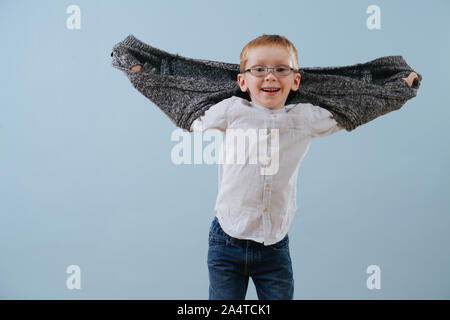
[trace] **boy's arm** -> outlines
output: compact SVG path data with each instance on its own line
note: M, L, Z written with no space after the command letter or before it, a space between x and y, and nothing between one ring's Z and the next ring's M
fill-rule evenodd
M309 115L310 133L312 138L318 137L322 137L330 135L345 128L342 126L334 119L332 114L327 110L323 108L309 104L310 109L309 110Z
M228 124L229 112L228 107L232 101L232 98L228 98L216 104L211 106L205 113L195 120L193 122L190 128L189 132L199 132L212 129L216 129L222 131L226 131Z
M287 103L303 103L308 102L326 109L332 113L335 120L348 131L352 130L361 125L389 112L400 109L408 100L416 96L422 79L421 75L414 72L401 56L386 56L364 63L341 67L306 68L301 70L302 78L298 91L290 93Z
M111 54L112 59L111 66L123 71L134 87L163 111L176 126L190 131L194 121L204 114L206 110L225 99L232 97L239 88L236 80L240 65L213 61L186 58L179 55L169 53L151 46L137 39L133 35L129 35L122 41L114 45Z

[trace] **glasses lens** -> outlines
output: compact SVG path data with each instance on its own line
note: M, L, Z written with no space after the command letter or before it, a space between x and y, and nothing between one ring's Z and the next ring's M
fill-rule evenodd
M252 68L251 67L251 72L253 75L258 77L265 76L266 70L264 66L256 66Z
M290 68L290 67L282 65L283 66L276 66L275 69L275 74L278 76L284 76L289 75L291 71Z
M290 74L291 70L289 66L281 65L277 66L276 65L273 69L276 76L285 76ZM251 68L251 72L254 76L261 77L266 76L266 66L256 66Z

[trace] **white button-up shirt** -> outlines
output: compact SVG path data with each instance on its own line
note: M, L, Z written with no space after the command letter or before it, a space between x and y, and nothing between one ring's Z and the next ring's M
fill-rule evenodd
M218 177L218 194L214 210L222 229L232 237L251 240L269 245L276 243L284 238L289 229L296 210L296 187L299 167L308 150L311 138L329 135L343 129L337 123L328 110L308 103L299 103L290 108L285 107L276 111L239 97L233 96L210 107L205 114L194 121L190 131L200 131L215 129L225 132L225 138L221 146ZM238 132L244 132L245 147L239 149L239 141L234 145L235 138ZM229 152L233 143L238 160L234 160L234 153ZM240 156L244 157L244 161L239 161ZM257 148L259 153L255 157Z

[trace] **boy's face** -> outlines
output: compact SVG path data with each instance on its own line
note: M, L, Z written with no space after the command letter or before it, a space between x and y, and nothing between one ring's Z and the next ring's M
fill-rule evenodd
M248 89L252 102L266 107L270 109L279 109L284 107L288 96L291 90L295 91L299 88L301 74L292 72L288 76L275 77L272 68L265 77L257 77L248 72L242 74L238 74L238 82L241 89L244 93ZM262 46L250 50L248 60L245 67L247 69L261 65L271 67L279 65L293 66L290 56L287 50L281 47ZM280 88L280 90L274 94L266 93L261 89L267 87Z

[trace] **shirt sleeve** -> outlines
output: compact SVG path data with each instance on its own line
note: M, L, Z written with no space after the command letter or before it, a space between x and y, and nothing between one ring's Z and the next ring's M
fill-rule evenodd
M216 104L212 106L201 116L193 121L190 132L197 131L203 131L211 129L216 129L224 132L227 128L229 115L227 111L231 100L231 98L223 100Z
M343 129L337 122L333 117L332 113L326 109L315 105L311 105L310 122L311 135L314 139L314 137L322 137L330 135Z

